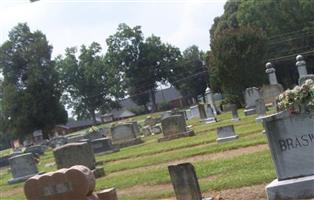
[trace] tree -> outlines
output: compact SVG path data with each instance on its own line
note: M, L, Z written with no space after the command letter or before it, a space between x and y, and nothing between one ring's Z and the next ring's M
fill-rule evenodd
M96 122L96 111L107 111L113 107L117 107L119 105L113 100L119 98L122 94L119 86L120 82L116 78L116 73L106 61L104 57L100 54L102 49L98 43L93 42L88 48L82 44L78 58L76 56L77 51L76 48L67 48L63 59L60 55L57 59L58 70L61 75L63 88L65 89L65 98L66 102L74 111L75 115L77 115L78 119L89 118Z
M300 0L293 1L289 0L272 1L270 0L263 1L257 0L252 0L248 1L244 0L230 0L226 2L224 9L225 10L223 15L215 19L214 24L211 28L210 32L212 44L215 38L227 29L235 29L241 27L245 27L249 26L261 29L265 33L268 40L264 43L267 49L264 63L271 61L275 64L279 81L281 83L286 87L290 87L296 83L298 78L295 63L295 58L297 54L313 51L314 42L314 38L313 34L314 30L314 1ZM305 56L309 65L308 67L310 72L314 72L314 67L310 67L313 62L314 64L314 56L310 54Z
M206 57L204 52L200 51L197 46L193 45L185 50L183 52L182 58L180 59L178 64L174 65L169 76L169 82L173 85L179 90L181 94L187 97L192 97L196 99L200 95L204 96L205 91L207 87L209 79L208 70L205 65L206 61L205 60Z
M241 27L236 29L228 29L223 31L220 35L216 35L211 45L213 58L211 76L215 77L216 82L211 84L220 84L220 87L229 101L233 103L243 103L243 95L242 93L247 87L258 86L265 82L266 76L264 72L264 66L263 57L265 54L265 35L261 30L248 27ZM217 82L218 79L221 82Z
M8 132L15 134L20 137L23 137L37 129L42 129L46 138L52 128L58 123L65 123L67 119L67 114L63 106L60 102L61 90L59 86L59 78L55 69L55 65L51 58L52 46L50 46L44 34L39 31L31 32L27 24L19 24L11 30L9 34L9 40L3 43L0 49L0 67L3 73L4 78L2 88L3 92L2 109L5 127Z
M111 63L123 72L123 78L126 84L125 87L133 100L137 103L146 107L150 97L152 104L152 113L157 109L156 103L155 92L158 82L166 82L167 72L174 63L178 60L177 56L180 54L178 49L167 44L162 43L160 38L153 35L145 39L145 41L141 30L139 26L131 28L125 24L120 24L116 33L107 39L108 51L107 55Z

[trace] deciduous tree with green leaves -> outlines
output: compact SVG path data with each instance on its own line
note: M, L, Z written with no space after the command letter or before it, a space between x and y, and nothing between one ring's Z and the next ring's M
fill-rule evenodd
M57 71L55 69L55 64L51 59L52 46L48 44L48 42L44 34L39 31L31 32L27 24L19 24L11 30L9 34L9 39L0 46L0 67L3 73L4 78L2 88L2 112L6 129L5 130L10 133L15 134L20 137L23 137L37 129L43 129L45 138L54 126L59 123L65 123L67 120L67 113L60 102L60 98L62 91L59 86L59 79Z
M64 94L64 98L67 105L74 110L74 114L80 119L92 119L96 123L96 111L107 111L114 107L119 106L115 100L118 100L123 94L120 88L119 75L108 63L103 55L101 55L101 46L97 43L93 42L89 47L82 45L78 57L76 57L77 49L75 48L67 48L65 54L64 58L60 56L56 59L58 70L61 76L62 84L65 91Z

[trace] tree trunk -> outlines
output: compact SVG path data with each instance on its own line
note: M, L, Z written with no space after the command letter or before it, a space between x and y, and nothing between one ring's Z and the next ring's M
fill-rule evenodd
M152 107L151 113L152 111L152 113L156 112L157 108L156 102L156 98L154 89L151 89L150 93L151 92Z

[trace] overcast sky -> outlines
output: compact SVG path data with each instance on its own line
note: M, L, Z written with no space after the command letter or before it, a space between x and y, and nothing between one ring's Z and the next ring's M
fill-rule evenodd
M226 0L132 0L62 0L42 0L32 3L28 0L0 0L0 45L7 39L8 32L19 22L27 22L33 32L35 30L40 30L47 36L48 40L54 47L53 56L64 53L65 47L78 46L82 44L88 45L94 41L98 42L105 48L105 41L108 36L115 33L119 23L125 23L130 26L141 25L145 38L153 34L161 37L162 41L167 42L178 47L182 50L194 44L198 46L203 50L209 50L209 30L216 16L220 16L223 12L223 6Z

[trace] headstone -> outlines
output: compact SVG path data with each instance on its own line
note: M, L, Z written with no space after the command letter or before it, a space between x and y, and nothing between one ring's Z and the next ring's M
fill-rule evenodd
M151 131L154 135L162 133L162 127L161 129L160 125L156 125L152 127L151 126Z
M133 126L133 130L136 136L137 137L141 135L141 133L138 122L136 121L132 121L134 122L131 122Z
M263 85L260 91L261 95L265 102L265 104L274 104L275 101L277 96L278 96L282 93L284 89L283 89L282 85L278 84L274 85Z
M181 137L189 136L193 136L194 134L194 132L193 131L189 131L186 126L186 122L183 116L181 115L175 115L162 119L161 123L163 134L164 137L159 139L158 141L162 141L169 140Z
M91 145L93 149L94 153L111 153L119 151L119 149L113 146L112 143L111 139L107 138L100 138L91 141Z
M312 79L314 82L314 74L307 74L306 62L303 57L302 55L298 55L296 58L296 65L298 69L299 77L299 85L300 85L304 84L307 79Z
M96 131L94 132L88 132L84 135L84 139L86 139L90 141L102 138L104 138L102 134L100 132Z
M40 145L33 145L35 146L30 146L25 148L24 152L27 153L31 153L37 156L42 155L44 154L44 150L42 146Z
M138 144L144 142L139 138L137 138L135 133L134 132L133 124L131 123L125 123L123 124L118 124L111 127L111 131L112 139L113 144L120 147L120 148L123 147Z
M266 186L267 195L269 200L282 199L305 199L314 197L314 127L314 112L313 110L309 112L294 114L290 114L286 111L267 116L263 118L263 124L266 131L268 142L276 172L277 178L273 182Z
M207 117L204 104L198 104L198 106L197 104L200 116L201 119L206 119Z
M89 168L90 169L94 169L95 167L95 157L91 145L85 142L86 143L71 143L54 149L53 154L54 155L56 164L58 169L71 167L75 165L83 165Z
M192 118L200 118L200 113L197 105L193 106L190 107Z
M172 115L172 112L171 111L167 111L162 113L161 114L161 119L168 117Z
M265 116L267 110L265 104L264 99L260 98L261 99L257 99L256 102L256 108L257 118L264 116Z
M219 143L221 143L232 140L238 139L239 136L235 134L234 127L233 125L227 125L229 126L218 127L217 130L217 137L216 141Z
M95 188L96 183L95 178L92 172L89 168L80 165L76 165L68 169L61 169L55 172L52 172L41 175L37 175L27 180L24 186L24 192L27 200L98 200L97 196L93 193Z
M1 156L0 159L0 168L6 166L10 165L9 164L9 161L10 155L5 155L7 156Z
M207 104L209 104L211 107L214 114L215 115L219 114L217 112L217 110L216 105L213 98L213 95L210 88L208 86L207 89L205 91L206 100Z
M191 112L191 109L187 109L186 111L185 109L185 116L186 120L189 120L193 118L193 116Z
M143 130L143 132L144 136L148 136L152 135L152 131L150 126L144 126L142 130Z
M213 110L209 104L206 106L206 117L203 121L206 123L212 123L217 121L215 116L213 112Z
M84 139L85 139L84 136L85 135L79 134L77 135L75 135L67 136L67 142L70 143L75 143L79 142Z
M32 153L24 153L26 154L17 155L10 158L9 157L9 162L12 175L13 178L8 181L9 185L10 184L16 183L24 181L38 173L37 167L35 162L34 157Z
M260 98L260 93L258 89L259 88L253 87L249 88L248 87L245 91L245 100L246 106L244 112L245 115L251 115L256 113L256 100Z
M231 121L239 121L240 119L238 114L237 105L235 104L230 104L230 108L232 115L232 117Z
M266 71L265 71L268 75L270 85L277 85L278 83L276 73L276 71L273 65L271 64L273 63L268 62L266 65Z
M43 135L42 130L37 130L33 132L33 143L36 144L41 144L43 141Z
M48 145L52 148L54 148L62 146L68 143L68 139L66 137L60 136L56 136L58 137L55 137L49 140L49 141Z
M97 196L99 197L99 200L118 200L117 193L116 194L116 189L114 188L108 188L110 189L106 189L99 192L97 192Z
M195 171L194 166L190 163L181 163L183 164L176 165L172 165L168 166L168 170L170 175L172 184L176 195L176 199L179 200L201 200L203 199L197 177ZM206 198L207 200L211 200L213 198Z

